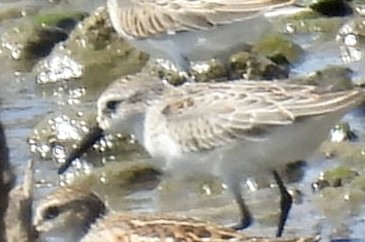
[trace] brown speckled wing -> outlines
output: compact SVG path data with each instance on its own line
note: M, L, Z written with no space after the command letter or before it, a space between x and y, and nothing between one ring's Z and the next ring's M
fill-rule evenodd
M244 239L245 236L231 229L225 228L195 219L191 218L162 216L146 215L138 216L118 213L113 215L108 216L93 225L89 233L82 241L95 241L102 238L107 240L112 237L114 241L189 241L193 242L204 241L229 241L232 239Z
M318 240L315 238L278 238L252 237L228 228L192 218L161 215L132 215L117 213L118 214L109 215L102 219L92 226L89 232L80 242L103 241L128 242L165 242L169 241L184 242L246 242L313 242Z
M258 141L263 139L273 130L273 126L281 126L290 125L300 118L300 120L342 109L358 101L361 92L357 90L331 93L321 93L314 86L302 86L283 84L272 82L237 81L229 83L202 84L193 84L184 86L164 96L160 102L148 111L147 116L151 113L158 113L164 117L155 117L161 122L150 122L153 124L163 126L173 139L182 146L184 152L208 150L216 148L237 140Z

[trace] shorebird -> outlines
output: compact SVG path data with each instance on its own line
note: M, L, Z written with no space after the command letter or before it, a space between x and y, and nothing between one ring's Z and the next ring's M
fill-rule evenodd
M97 195L88 190L70 186L60 188L41 200L35 211L34 224L36 230L43 236L51 236L57 234L64 235L59 237L62 241L73 242L77 241L88 242L110 241L117 242L162 242L175 241L198 242L210 241L213 242L236 241L247 242L312 242L316 240L315 238L287 238L283 239L247 236L232 229L227 228L195 218L169 215L147 214L137 214L117 212L109 213L103 203Z
M227 57L233 53L244 49L249 43L253 43L270 30L271 25L268 19L277 9L285 9L282 14L294 12L302 11L307 9L296 5L294 0L187 0L107 0L107 7L112 24L117 33L137 48L153 56L167 59L174 62L178 70L188 72L191 61L205 61L215 58L226 64Z
M239 80L223 83L189 83L179 87L165 86L159 79L140 72L138 75L123 77L115 82L101 94L98 100L98 124L81 143L80 147L73 152L59 170L62 174L74 159L79 157L89 147L105 132L126 135L132 134L139 143L144 146L153 159L152 165L177 178L185 179L195 176L213 175L221 178L233 195L240 208L241 221L237 228L242 229L247 227L252 223L251 215L242 197L240 184L243 179L265 174L273 174L281 195L280 209L281 214L276 235L281 236L293 200L275 170L291 162L308 158L326 138L330 130L343 115L362 101L364 92L359 89L332 92L323 90L314 86L287 84L282 81L255 81Z

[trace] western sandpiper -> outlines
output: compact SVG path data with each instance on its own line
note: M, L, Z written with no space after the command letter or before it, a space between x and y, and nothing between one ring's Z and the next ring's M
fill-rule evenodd
M252 219L242 197L240 183L245 178L272 172L281 192L281 216L276 236L281 236L287 216L291 206L291 198L275 170L291 162L308 158L326 138L330 130L341 117L363 99L363 90L358 90L331 92L312 86L306 86L274 81L248 81L240 80L223 83L192 83L177 87L164 86L159 79L141 73L134 76L122 78L111 85L98 99L98 127L92 130L90 137L99 137L102 132L120 133L125 135L132 134L145 148L153 158L153 165L178 178L185 178L210 174L221 178L233 194L241 212L241 224L236 228L244 228L250 225ZM60 174L70 165L71 160L80 156L73 153L63 166L59 170ZM79 150L86 150L83 144L90 145L95 141L85 140Z
M226 63L226 58L246 45L255 41L270 29L270 25L267 19L268 15L278 8L292 9L301 11L306 9L295 5L295 0L220 0L107 0L107 6L111 21L118 34L122 36L137 48L155 57L160 57L173 61L179 70L188 71L190 66L190 61L204 61L216 58Z
M250 237L231 229L226 228L194 218L168 215L120 213L122 212L106 213L105 217L105 208L102 202L93 192L75 187L63 187L50 194L40 202L35 212L34 223L35 228L44 236L51 236L58 233L63 236L63 241L72 242L81 240L83 242L113 241L116 242L161 242L174 241L199 242L208 241L221 242L226 241L259 242L310 242L316 240L313 238L288 238L282 239L258 237Z

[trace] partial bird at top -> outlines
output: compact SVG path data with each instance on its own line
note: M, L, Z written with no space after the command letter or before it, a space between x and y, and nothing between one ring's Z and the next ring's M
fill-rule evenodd
M219 0L108 0L107 5L111 21L118 34L129 41L132 45L154 57L164 58L174 62L181 71L189 71L191 61L204 61L216 58L224 63L228 56L237 51L241 50L248 43L253 43L269 30L270 24L265 15L277 9L294 7L301 11L307 8L297 7L294 0L231 0L225 1Z

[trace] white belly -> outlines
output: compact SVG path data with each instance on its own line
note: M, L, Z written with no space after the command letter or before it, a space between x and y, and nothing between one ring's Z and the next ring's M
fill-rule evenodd
M210 151L183 153L178 144L168 137L159 135L151 139L146 138L145 147L158 162L152 164L162 169L166 170L177 176L187 177L205 174L212 174L216 176L221 177L225 180L238 176L242 179L268 172L283 166L291 162L307 159L320 145L327 137L330 130L343 114L338 112L329 115L321 116L301 122L300 121L294 124L273 129L273 131L266 139L258 141L237 140L236 142Z

